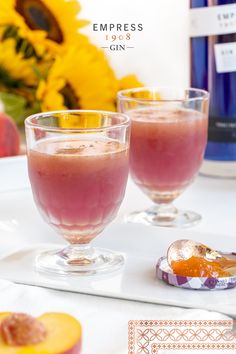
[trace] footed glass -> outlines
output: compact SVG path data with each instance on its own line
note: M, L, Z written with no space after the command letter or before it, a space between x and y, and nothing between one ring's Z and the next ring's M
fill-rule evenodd
M172 227L180 226L184 227L193 225L201 220L201 216L193 211L183 210L178 210L172 203L194 180L201 166L207 141L209 95L206 91L194 89L150 88L145 87L126 90L118 92L118 105L120 112L125 113L131 118L130 168L133 180L138 186L155 204L148 209L134 212L127 217L127 221L139 222L152 225Z
M109 272L120 268L124 262L124 257L114 251L92 247L91 242L115 217L124 196L128 174L128 161L130 122L128 116L118 113L95 111L62 111L37 114L29 117L25 120L27 142L28 164L28 170L34 199L40 213L46 222L70 244L66 248L45 251L36 258L36 268L41 271L58 274L67 274L90 275Z

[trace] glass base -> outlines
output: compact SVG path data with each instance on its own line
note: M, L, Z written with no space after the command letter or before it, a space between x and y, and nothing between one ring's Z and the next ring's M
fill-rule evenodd
M36 259L36 270L42 272L60 275L73 275L84 276L91 275L104 274L119 270L124 264L124 255L106 249L94 248L87 246L81 253L81 247L75 246L72 245L62 250L51 250L43 252L38 255Z
M125 221L128 222L141 223L147 225L165 227L180 227L184 228L193 226L197 224L201 221L202 217L198 214L192 211L183 210L179 210L172 206L167 205L165 206L155 206L146 210L133 212L125 217Z

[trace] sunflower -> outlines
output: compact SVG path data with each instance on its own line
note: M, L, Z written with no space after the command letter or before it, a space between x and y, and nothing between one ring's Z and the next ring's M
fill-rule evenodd
M115 99L118 86L118 82L102 51L98 50L95 46L89 44L83 47L72 48L65 54L56 59L49 72L47 79L40 82L37 92L37 97L41 103L42 111L70 109L99 109L113 111L115 110Z
M134 74L130 74L130 75L125 76L118 81L119 90L129 89L134 88L142 87L143 85Z
M52 53L57 53L64 49L66 45L70 45L77 41L83 43L87 42L87 37L78 32L80 28L88 24L88 22L77 18L80 11L80 6L78 0L5 0L0 0L0 25L6 26L6 31L10 29L17 29L19 36L25 39L35 47L39 54L42 54L44 49L45 49Z
M8 89L18 89L25 85L30 87L35 86L37 82L37 78L34 72L33 67L35 62L34 58L24 59L22 53L17 53L15 49L15 43L13 39L8 39L0 43L0 87L4 87Z

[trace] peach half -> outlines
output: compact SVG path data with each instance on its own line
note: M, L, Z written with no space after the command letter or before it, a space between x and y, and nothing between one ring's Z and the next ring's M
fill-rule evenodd
M15 123L9 116L2 112L0 112L0 157L5 157L18 155L19 154L20 144L20 136L17 127Z
M64 313L46 313L34 320L43 327L45 331L45 337L44 335L37 344L32 337L33 329L29 330L31 338L31 343L26 345L13 345L8 343L5 336L6 332L4 326L8 323L7 319L11 319L12 313L0 313L0 326L1 330L0 335L0 353L3 354L81 354L81 342L82 332L80 323L73 317ZM9 326L9 331L13 331L10 335L15 336L19 339L21 331L24 335L24 338L27 338L27 327L23 328L16 328L12 329L13 326ZM30 315L29 318L33 318Z

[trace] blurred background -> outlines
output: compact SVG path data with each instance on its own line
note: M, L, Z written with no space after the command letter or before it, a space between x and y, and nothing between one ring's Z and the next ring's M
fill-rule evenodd
M91 23L142 23L144 28L142 32L134 32L132 43L135 48L131 50L121 51L114 51L106 50L113 67L119 76L127 75L131 72L137 74L141 81L148 85L170 85L176 86L180 85L185 86L189 85L190 71L189 65L190 61L189 46L189 0L144 0L131 1L121 0L117 1L101 0L81 0L82 9L81 17L90 19ZM83 31L90 37L93 42L99 46L104 44L104 35L100 32L93 32L91 24Z
M215 174L219 176L236 177L236 107L235 103L236 81L236 0L145 0L130 1L90 0L0 0L0 110L13 119L21 133L21 140L24 144L23 122L26 117L37 112L70 109L98 109L110 111L117 111L116 95L119 90L143 86L166 86L193 87L208 90L211 94L207 151L205 155L206 160L223 162L223 170L228 162L233 168L232 173ZM0 121L0 156L18 155L19 151L16 129L5 116ZM61 126L79 126L77 121L60 122ZM13 142L6 147L10 135ZM190 38L190 32L195 34Z
M59 0L8 0L0 3L0 93L1 109L14 118L19 127L23 125L24 118L30 114L45 111L61 109L95 109L116 110L116 94L118 90L145 85L189 85L189 5L188 0L156 0L130 2L123 0L112 2L108 0L95 1ZM107 27L103 31L100 26ZM118 23L121 28L117 28Z

